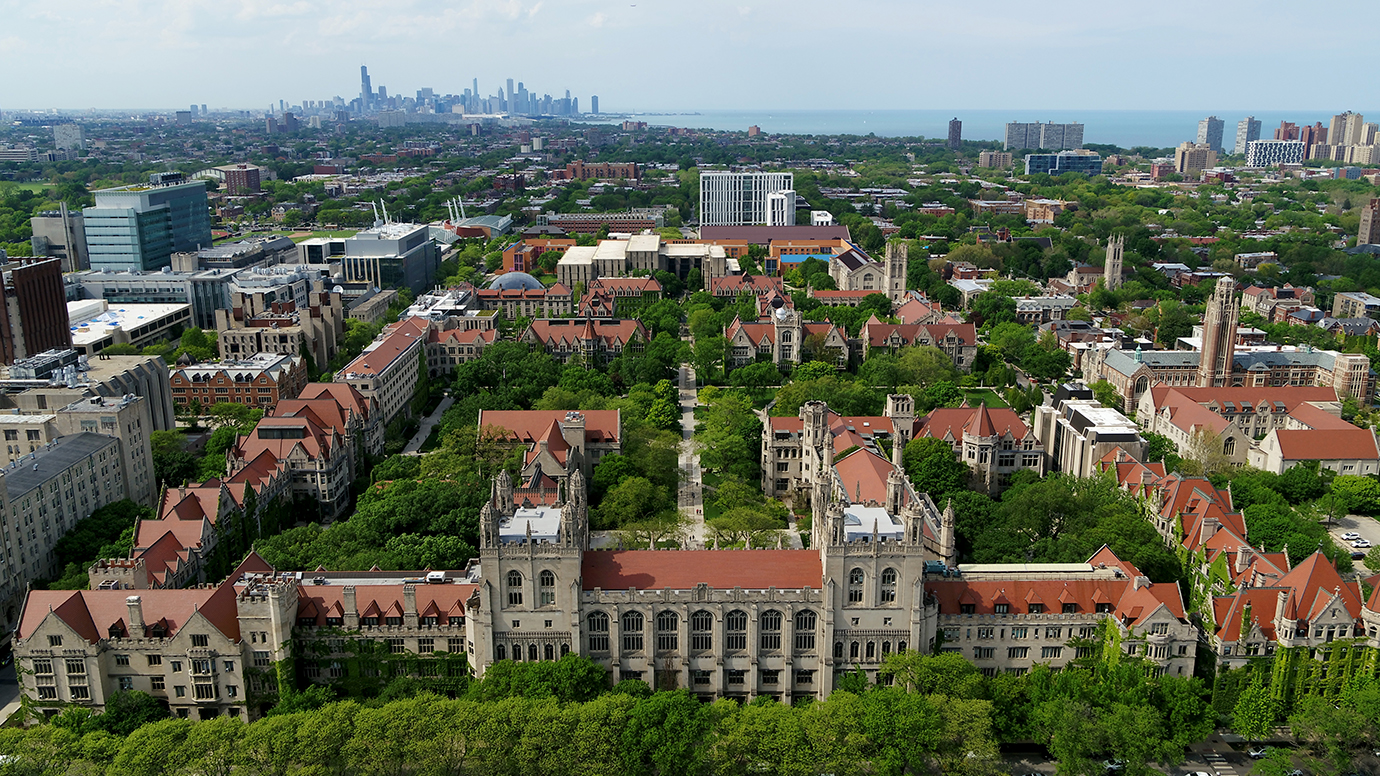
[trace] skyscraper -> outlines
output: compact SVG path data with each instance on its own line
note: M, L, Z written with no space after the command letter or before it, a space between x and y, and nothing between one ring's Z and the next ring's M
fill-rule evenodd
M1205 144L1218 153L1222 153L1222 141L1224 130L1224 122L1215 116L1209 116L1199 122L1196 141L1197 144Z
M368 112L371 107L373 91L372 93L371 79L367 71L367 66L361 65L361 112Z
M1234 366L1234 351L1239 311L1235 290L1235 280L1229 276L1218 280L1212 297L1208 302L1204 323L1197 387L1217 387L1230 385L1231 377Z
M508 78L506 82L507 86L506 95L508 102L507 108L510 112L514 112L517 106L514 102L516 94L514 87L514 79Z
M1078 123L1060 124L1035 122L1031 123L1011 122L1006 124L1004 150L1043 149L1052 151L1065 150L1074 150L1082 148L1084 125Z
M593 95L591 98L591 113L595 114L599 114L599 99L597 95Z
M948 147L953 150L958 150L961 146L961 134L962 122L956 117L949 122L948 129Z
M1372 198L1361 210L1357 245L1380 244L1380 199Z
M1248 116L1238 123L1234 149L1234 154L1245 154L1247 143L1260 139L1261 123L1252 116Z

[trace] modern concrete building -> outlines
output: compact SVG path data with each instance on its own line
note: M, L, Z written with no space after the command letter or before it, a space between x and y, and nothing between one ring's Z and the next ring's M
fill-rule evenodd
M1251 115L1238 122L1234 148L1234 153L1239 154L1245 153L1249 143L1260 139L1261 123Z
M1380 319L1380 298L1364 292L1343 292L1335 295L1332 311L1332 318L1364 318Z
M92 268L104 270L152 270L170 265L172 253L194 251L212 244L206 185L201 181L184 181L180 173L154 174L150 183L95 191L95 206L83 210L85 234Z
M63 273L89 269L90 263L85 234L84 217L67 209L66 203L59 203L59 211L42 211L31 218L31 247L34 256L60 259Z
M948 132L947 145L950 150L957 150L961 148L962 140L962 122L955 117L948 122Z
M1045 452L1047 471L1059 471L1078 477L1089 477L1100 471L1099 462L1112 450L1119 448L1137 459L1143 458L1146 443L1134 422L1116 410L1102 406L1084 384L1061 384L1055 391L1050 403L1036 407L1033 418L1034 432Z
M72 349L45 352L16 363L4 370L4 377L0 381L0 407L25 413L46 413L92 397L118 398L133 395L147 398L153 430L173 430L175 418L169 384L169 368L160 356L98 356L89 358Z
M262 272L242 273L236 276L227 307L216 311L216 327L222 356L237 359L264 352L298 356L305 346L319 370L334 357L344 330L344 299L335 289L327 290L327 286L314 269L283 266Z
M1181 175L1188 176L1195 181L1203 170L1212 168L1217 165L1217 151L1205 143L1190 144L1186 142L1180 144L1175 150L1174 171Z
M1072 150L1081 148L1083 144L1084 125L1080 123L1057 124L1053 123L1031 123L1009 122L1005 126L1004 150L1041 149L1049 151Z
M792 173L705 171L700 173L700 204L699 221L701 226L725 226L770 225L769 195L794 189Z
M158 272L88 270L65 274L66 301L103 300L115 306L134 304L188 304L192 307L192 323L200 329L214 330L216 326L216 310L230 307L230 290L234 279L241 270L221 269L181 272L166 268Z
M440 252L430 238L428 226L408 223L389 223L360 232L343 240L344 252L341 260L346 282L365 282L377 288L408 289L415 293L420 293L431 287L440 265Z
M186 304L111 304L102 299L66 303L72 346L79 354L92 356L113 345L129 345L141 347L166 341L192 324L191 306Z
M72 347L73 336L69 330L62 287L61 261L57 259L22 259L0 265L0 363L9 364L50 349Z
M55 124L53 128L54 141L56 146L59 150L70 151L80 153L85 150L86 143L83 126L78 123L73 122L69 123Z
M1025 157L1025 175L1046 174L1056 176L1069 172L1092 176L1101 174L1103 161L1100 155L1092 151L1078 150L1047 154L1030 154Z

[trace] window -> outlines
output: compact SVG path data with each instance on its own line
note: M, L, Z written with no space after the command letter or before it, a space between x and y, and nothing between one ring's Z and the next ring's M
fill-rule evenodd
M894 569L888 568L881 573L881 589L880 594L882 603L894 603L896 599L897 575Z
M497 644L495 648L495 659L501 661L506 659L506 647L502 644ZM520 659L520 654L518 656Z
M794 626L794 648L799 651L806 651L815 649L816 633L816 614L812 611L807 610L795 613Z
M1234 455L1236 444L1235 438L1228 438L1223 445L1223 454L1229 456Z
M975 614L975 604L960 603L960 614Z
M390 654L401 654L406 652L405 644L405 640L400 638L390 638L386 640L388 645Z
M732 651L746 650L747 614L740 610L735 610L728 613L726 617L726 649Z
M1028 606L1028 614L1040 614L1044 613L1044 605L1040 603L1030 603Z
M555 603L555 576L550 570L543 570L539 576L539 601L541 606L553 606Z
M797 670L795 673L795 683L798 685L808 685L813 684L814 672L813 670Z
M176 673L180 673L182 670L182 661L175 660L170 662L170 667L172 672Z
M48 659L34 659L32 662L33 672L38 675L50 675L54 674L52 661Z
M209 642L208 636L205 634L193 634L191 637L193 647L207 647Z
M507 576L507 580L508 594L507 593L508 606L521 606L523 601L522 590L522 575L516 571L510 571Z
M1078 612L1077 603L1063 603L1062 606L1062 613L1067 614L1074 614Z
M607 652L609 648L609 619L607 614L603 612L594 612L587 616L588 647L591 652Z
M863 592L864 576L863 571L859 568L854 568L849 574L848 603L861 603L863 600Z
M727 671L728 684L733 685L744 685L746 671L738 669L731 669Z
M694 685L706 686L711 683L712 673L707 670L694 670L692 673L692 681Z
M536 644L528 644L528 660L534 662L538 660L538 648Z
M88 687L84 685L78 686L75 685L68 688L71 700L89 700L90 696Z
M79 675L83 675L87 674L85 661L81 659L66 659L65 664L66 672L68 676Z
M1025 659L1028 655L1028 647L1008 647L1008 659Z
M656 635L658 651L674 651L678 649L678 617L676 613L669 611L664 611L656 615Z
M973 647L974 659L992 659L995 654L995 648L991 647Z
M57 688L54 686L40 686L37 688L38 692L38 698L41 700L57 700Z
M62 646L62 635L51 635L47 637L48 645L50 647L58 647Z
M216 697L215 686L210 684L194 684L194 697L199 700L213 699Z
M118 686L121 691L133 691L133 677L127 676L118 677Z
M1044 659L1057 659L1061 657L1062 653L1062 647L1056 646L1047 646L1042 648L1041 657Z
M447 648L450 653L460 653L466 651L464 639L460 637L452 637L447 639Z
M991 627L981 627L977 629L977 638L981 640L989 640L995 638L995 629Z
M213 669L213 661L206 659L195 659L191 661L191 673L201 675L211 674Z
M186 686L177 686L174 688L176 697L181 698L186 696Z
M876 654L876 643L872 641L868 641L866 644L865 653L866 659L871 660L875 658Z
M123 667L130 665L129 656L127 655L115 655L115 665Z
M622 650L634 652L643 650L643 632L644 626L642 613L637 612L625 612L622 616L621 624L622 638Z
M691 648L695 651L707 651L712 649L712 639L713 617L711 613L703 609L694 613L691 617Z
M1095 613L1112 613L1112 604L1108 603L1096 603L1095 606Z
M761 671L762 685L775 685L779 684L779 670L765 670Z
M856 641L850 642L849 653L850 659L857 660L860 656L860 642Z
M1004 615L1009 613L1009 604L994 604L994 614Z
M254 651L252 654L254 665L256 667L267 667L271 665L270 654L268 651Z
M1045 638L1052 639L1058 639L1062 638L1062 629L1055 627L1047 627L1045 630Z
M548 643L544 645L544 659L549 661L555 659L555 650L553 644Z
M759 616L760 644L760 649L767 651L778 651L781 647L782 614L778 611L770 610Z
M238 687L233 685L228 685L226 688L228 697L232 698L236 698L238 695Z
M1168 623L1153 623L1150 629L1150 634L1160 635L1164 635L1168 633Z
M834 657L836 660L844 658L844 643L840 641L834 643Z
M150 666L161 665L162 661L162 656L155 654L151 654L146 656L147 660L147 664Z
M165 679L161 676L155 676L151 678L151 689L156 690L165 690Z

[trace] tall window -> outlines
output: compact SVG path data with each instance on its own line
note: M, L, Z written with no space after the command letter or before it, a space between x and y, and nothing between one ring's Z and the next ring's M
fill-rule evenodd
M859 568L855 568L849 573L848 592L848 599L849 603L861 603L863 600L863 592L864 576L863 571Z
M796 613L794 621L794 646L796 650L813 650L815 646L816 615L813 611L805 610Z
M678 616L673 611L664 611L657 614L655 622L656 630L657 647L658 651L674 651L678 649Z
M634 652L643 650L643 633L644 625L641 612L630 611L623 614L621 623L622 639L622 650L628 652Z
M770 610L761 615L759 619L760 645L762 650L778 651L781 647L782 614L778 611Z
M1228 438L1223 445L1223 451L1224 455L1234 455L1236 443L1234 438Z
M603 612L593 612L587 618L589 638L589 651L594 652L607 652L609 648L609 619L607 614Z
M556 582L554 574L548 570L543 570L539 576L539 601L541 606L551 606L555 604L555 586Z
M728 613L726 617L726 649L732 651L746 650L746 637L748 617L746 613L740 610L735 610Z
M694 613L691 617L691 628L692 650L699 651L708 651L712 649L712 639L713 615L707 611L701 610Z
M508 600L508 606L521 606L523 602L522 585L522 575L516 571L511 571L507 574Z
M881 601L884 603L894 603L896 599L897 577L895 570L887 567L882 573L881 578Z

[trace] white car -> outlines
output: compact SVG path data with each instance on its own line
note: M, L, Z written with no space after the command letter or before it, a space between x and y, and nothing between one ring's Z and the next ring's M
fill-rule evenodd
M1355 532L1348 532L1343 534L1341 538L1345 541L1350 541L1354 540L1361 539L1360 534Z
M1249 757L1253 759L1260 759L1268 755L1268 750L1264 747L1253 747L1248 752Z
M1366 549L1371 547L1371 543L1369 541L1362 539L1351 542L1351 546L1354 548L1361 549Z

